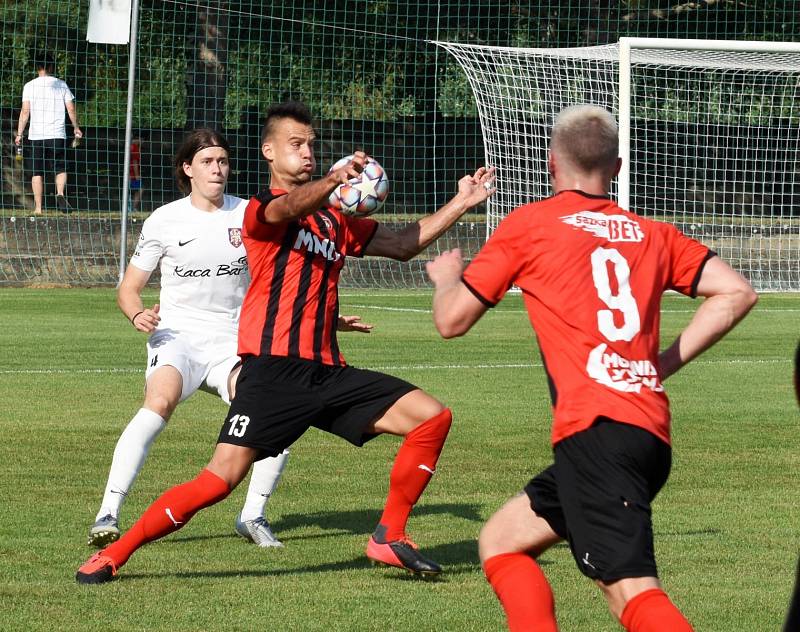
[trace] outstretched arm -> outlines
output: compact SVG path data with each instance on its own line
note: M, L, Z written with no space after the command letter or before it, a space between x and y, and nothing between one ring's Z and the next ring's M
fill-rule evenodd
M433 299L433 319L438 332L446 339L463 335L482 317L488 308L461 281L461 276L464 266L459 248L452 251L446 251L426 264L427 273L435 287Z
M471 208L483 202L493 193L494 168L481 167L472 175L463 176L458 184L458 193L448 202L434 213L429 215L397 232L380 225L365 250L364 255L382 256L403 261L408 261L417 255L455 223L459 218Z
M344 166L329 173L319 180L308 182L279 197L273 199L264 209L262 221L269 224L275 224L285 222L314 213L321 208L330 194L338 185L358 176L363 170L367 160L365 152L355 152L353 159Z
M747 314L757 301L758 297L749 282L718 257L712 257L706 263L697 286L697 295L708 297L698 308L690 322L669 348L662 352L659 357L662 380L666 379L719 340L732 329Z

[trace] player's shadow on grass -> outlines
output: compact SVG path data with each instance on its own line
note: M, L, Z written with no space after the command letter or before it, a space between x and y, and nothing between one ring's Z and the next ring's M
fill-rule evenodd
M444 581L457 576L480 572L480 566L476 540L464 540L425 548L424 552L443 566L443 574L437 579L424 579L396 568L386 567L373 567L363 554L348 560L295 567L282 567L279 557L268 558L258 557L258 568L243 568L220 571L192 571L169 573L126 573L121 575L121 580L146 580L167 577L175 577L187 579L280 576L295 576L302 573L350 572L354 570L363 570L374 574L383 580L398 581ZM549 560L545 557L538 560L540 565L547 566L555 562ZM567 547L559 543L558 548Z
M362 534L371 534L380 517L381 509L363 509L351 511L329 511L313 513L300 513L283 515L279 520L270 523L279 533L300 528L318 527L327 531L333 531L337 533ZM414 508L411 520L424 516L445 516L458 518L474 522L481 523L485 520L480 514L478 505L446 503L448 504L423 504ZM305 539L327 537L326 533L319 534L306 534L295 536L287 536L287 539Z
M273 529L282 541L289 542L332 537L343 534L362 535L370 535L380 517L381 511L377 509L362 509L350 511L329 511L313 513L303 513L287 514L276 520L269 520ZM448 504L423 504L414 508L412 519L430 515L454 517L482 524L484 519L479 512L480 506L476 505L446 503ZM228 537L239 537L231 532L209 536L178 536L172 539L177 542ZM323 531L315 533L292 534L288 532L294 529L306 529L310 527L317 527Z

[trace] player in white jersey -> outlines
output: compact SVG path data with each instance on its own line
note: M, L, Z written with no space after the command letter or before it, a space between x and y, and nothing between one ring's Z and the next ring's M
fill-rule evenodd
M138 244L118 291L118 304L137 330L148 333L145 402L118 439L101 507L89 534L89 545L101 547L119 538L118 515L122 504L142 466L151 445L178 404L200 389L218 394L227 404L232 399L238 374L237 333L241 305L249 280L246 255L240 234L247 201L223 194L229 172L227 141L213 130L201 129L190 133L176 154L175 174L180 188L190 195L155 210L143 225ZM262 547L281 546L264 517L266 503L276 486L288 458L288 450L277 456L256 462L243 509L236 520L236 532ZM145 309L140 294L159 263L161 276L160 303ZM339 329L368 332L372 327L359 322L358 316L341 317Z

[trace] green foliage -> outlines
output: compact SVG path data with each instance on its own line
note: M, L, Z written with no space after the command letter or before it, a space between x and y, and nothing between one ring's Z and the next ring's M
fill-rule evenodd
M419 2L410 3L385 0L357 4L316 0L266 2L213 0L187 4L141 0L134 124L145 128L182 127L193 123L187 120L187 70L198 57L209 61L197 38L204 10L221 17L218 38L228 56L225 61L226 91L222 108L226 127L237 128L246 122L248 112L263 112L270 103L287 96L303 99L324 118L347 118L392 121L411 116L475 116L476 110L465 77L446 55L423 40L437 39L507 46L573 46L614 42L622 35L793 40L800 34L800 17L781 1L763 2L746 6L730 1L673 2L664 0L632 0L626 3L548 2L527 3L490 0L469 3ZM31 56L37 48L56 52L57 74L69 82L78 97L85 126L120 127L125 119L128 56L126 46L95 45L84 42L89 3L58 0L10 0L0 5L0 42L5 63L0 68L0 107L18 109L22 85L34 75Z

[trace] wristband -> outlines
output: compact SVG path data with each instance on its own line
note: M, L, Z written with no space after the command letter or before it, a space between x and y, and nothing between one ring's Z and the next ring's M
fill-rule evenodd
M145 311L146 310L142 310L138 312L134 315L134 316L130 318L130 322L135 326L135 318L137 317Z

